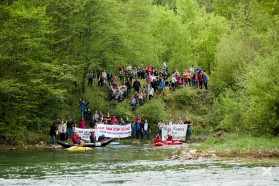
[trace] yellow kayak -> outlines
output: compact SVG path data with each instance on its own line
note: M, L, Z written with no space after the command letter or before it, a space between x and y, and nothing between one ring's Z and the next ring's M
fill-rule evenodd
M89 147L75 146L71 146L73 147L65 148L65 150L70 151L82 151L91 150L93 149Z

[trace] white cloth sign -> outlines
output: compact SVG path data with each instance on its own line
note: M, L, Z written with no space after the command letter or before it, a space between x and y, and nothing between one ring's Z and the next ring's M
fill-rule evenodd
M75 127L74 126L73 131L76 131L78 135L78 137L79 137L83 140L90 141L90 136L92 131L95 131L96 139L98 139L98 138L97 134L96 129L84 129Z
M75 128L72 130L77 132L79 137L83 140L90 141L90 136L92 131L95 131L96 140L98 140L99 136L102 136L110 138L123 138L130 137L131 135L131 124L123 125L113 125L97 124L97 129L84 129L75 127Z
M169 133L173 138L173 140L185 140L186 136L187 126L189 125L185 124L175 124L171 125L164 125L164 127L162 129L162 139L164 142L167 138L167 137Z

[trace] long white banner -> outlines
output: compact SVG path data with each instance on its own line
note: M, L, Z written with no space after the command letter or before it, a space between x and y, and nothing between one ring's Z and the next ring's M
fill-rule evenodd
M171 125L165 125L162 130L162 139L164 142L167 138L168 134L170 134L173 138L173 140L185 140L186 136L187 126L187 124L175 124Z
M97 129L84 129L75 127L75 128L72 130L77 132L79 137L83 140L90 141L90 136L92 131L95 131L95 134L97 141L100 135L101 136L112 138L123 138L130 137L131 135L131 124L125 125L113 125L97 124Z
M131 124L125 125L112 125L98 124L97 127L97 131L102 134L100 135L105 135L105 137L120 138L124 138L132 136L131 135Z

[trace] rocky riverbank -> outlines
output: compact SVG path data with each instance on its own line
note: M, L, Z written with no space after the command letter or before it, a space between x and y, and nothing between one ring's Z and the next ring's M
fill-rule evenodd
M279 158L279 153L277 152L264 152L266 151L260 152L245 152L227 151L225 152L217 151L211 148L207 150L201 150L190 148L187 146L181 146L177 151L176 150L171 158L171 159L186 160L196 159L203 158L210 158L212 159L220 157L234 157L253 158Z

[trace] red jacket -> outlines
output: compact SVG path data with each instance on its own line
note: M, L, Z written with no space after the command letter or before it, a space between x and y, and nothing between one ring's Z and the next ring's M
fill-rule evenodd
M154 143L162 142L162 139L160 138L154 138Z
M78 136L75 134L73 134L72 139L73 143L76 144L78 143Z
M170 135L168 135L168 139L167 137L166 141L172 141L173 139L174 138Z
M203 76L201 72L200 74L199 72L198 77L199 82L203 82Z
M85 129L86 127L85 121L83 120L82 119L79 123L79 128Z

